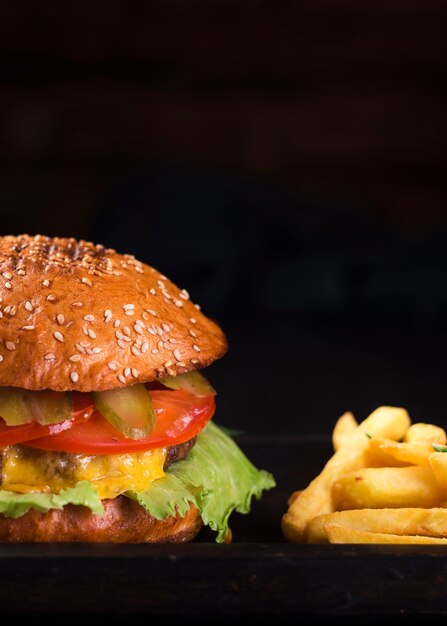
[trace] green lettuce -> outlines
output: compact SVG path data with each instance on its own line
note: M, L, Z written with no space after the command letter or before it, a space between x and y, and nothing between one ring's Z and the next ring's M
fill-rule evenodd
M5 490L0 490L0 513L6 516L16 518L24 514L32 508L44 513L52 509L61 509L67 504L83 505L91 509L92 513L99 514L103 513L103 508L100 499L94 486L89 481L80 481L73 487L61 490L58 494L48 493L16 493Z
M218 533L216 541L222 542L228 529L228 519L232 512L249 513L252 497L260 498L263 490L269 489L275 486L274 478L270 473L255 468L232 439L214 424L210 422L199 435L196 443L187 458L168 468L164 477L154 482L146 492L126 492L128 496L135 500L157 519L163 519L175 513L176 507L183 517L192 502L199 509L204 523Z
M147 491L141 492L128 491L124 495L136 501L155 518L161 520L178 512L183 517L189 509L192 502L199 510L204 523L217 533L216 541L222 542L228 529L228 519L232 512L249 513L252 497L260 498L263 491L275 486L274 478L270 473L255 468L232 439L214 424L210 421L197 438L196 443L187 458L169 467L164 477L153 482ZM19 517L32 508L45 513L53 508L61 509L67 504L83 505L91 509L94 514L103 514L103 506L95 488L89 481L80 481L73 487L62 490L59 494L45 493L32 493L20 494L0 489L0 514L11 517Z

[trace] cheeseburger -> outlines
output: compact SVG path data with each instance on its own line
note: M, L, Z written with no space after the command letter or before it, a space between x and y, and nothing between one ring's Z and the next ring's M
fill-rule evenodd
M192 540L205 524L215 531L217 541L229 540L228 519L233 511L248 513L252 499L275 485L272 475L253 466L229 436L211 421L215 408L215 391L200 371L225 353L227 345L223 331L191 302L188 292L179 288L153 268L128 255L89 242L63 238L21 235L0 237L0 542L180 542Z

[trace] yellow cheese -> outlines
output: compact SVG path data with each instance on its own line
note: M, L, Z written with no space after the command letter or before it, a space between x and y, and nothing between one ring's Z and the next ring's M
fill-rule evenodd
M65 488L73 486L79 481L84 480L90 481L96 488L100 498L113 498L127 490L144 491L152 482L164 475L163 467L167 452L166 448L157 449L144 452L109 455L87 455L45 451L18 445L8 447L3 450L1 469L2 479L0 488L16 492L51 492L56 493Z

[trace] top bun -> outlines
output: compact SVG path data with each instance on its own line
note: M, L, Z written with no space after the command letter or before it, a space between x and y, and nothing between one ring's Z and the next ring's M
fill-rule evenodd
M186 290L181 290L155 269L138 261L131 255L122 255L111 249L82 240L22 235L0 237L0 386L13 386L33 390L51 389L58 391L78 390L83 392L104 390L179 374L206 366L224 354L227 346L224 334L218 326L199 311L200 307L192 303Z

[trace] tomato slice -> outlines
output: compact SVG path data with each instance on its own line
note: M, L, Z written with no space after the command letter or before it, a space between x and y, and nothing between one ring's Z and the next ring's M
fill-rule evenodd
M76 453L81 454L102 454L107 455L118 453L136 452L169 446L185 442L198 434L214 414L215 402L213 395L203 396L198 396L184 390L151 390L150 394L157 417L156 426L149 437L141 439L132 439L124 437L95 409L92 415L91 419L69 430L30 441L27 445L41 449Z
M73 405L72 418L61 422L46 425L33 422L16 426L7 426L0 417L0 448L10 445L26 442L48 436L54 436L62 432L66 432L74 427L79 425L90 418L94 410L91 400L87 394L73 392Z

